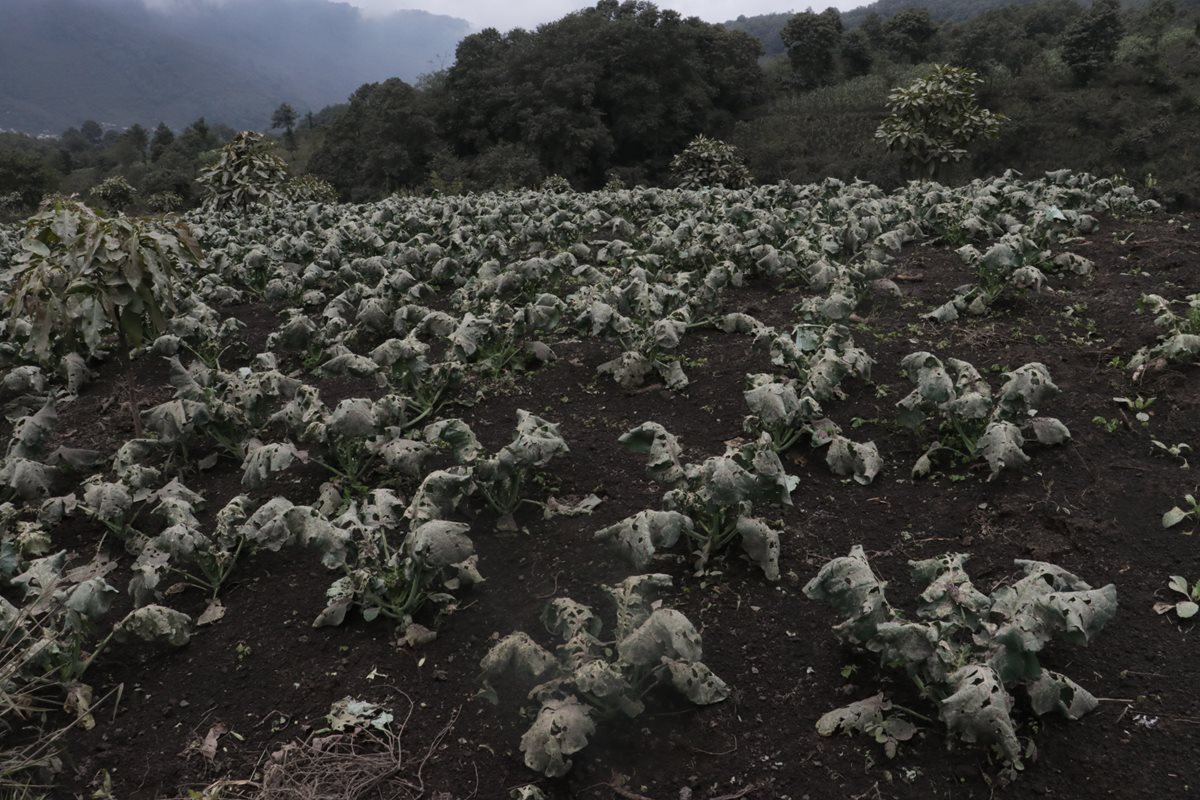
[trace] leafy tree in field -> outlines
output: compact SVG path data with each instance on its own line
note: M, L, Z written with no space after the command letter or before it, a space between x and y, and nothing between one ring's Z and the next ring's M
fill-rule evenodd
M150 143L150 160L156 163L163 154L175 142L175 135L169 127L164 123L160 122L155 130Z
M933 177L941 165L965 158L967 145L978 139L996 137L1004 117L979 106L975 96L975 88L981 81L973 70L935 64L931 74L891 93L887 105L890 115L884 119L874 135L890 149L902 152L917 171L927 177Z
M216 210L243 209L253 205L270 203L283 197L282 185L288 180L287 166L272 150L272 143L265 140L261 134L248 131L239 134L224 147L216 163L200 173L197 180L206 191L205 207Z
M828 82L834 70L836 53L842 36L842 25L840 13L835 9L831 8L819 14L811 11L796 14L788 21L781 34L788 51L798 84L804 88L813 88Z
M339 192L353 200L386 194L423 183L426 173L426 168L437 145L436 125L426 114L420 97L413 87L396 77L380 83L366 84L355 92L348 107L330 126L324 141L309 163L310 173L331 183Z
M1096 0L1089 12L1079 19L1065 32L1062 42L1062 58L1079 81L1085 82L1093 78L1114 61L1124 30L1120 15L1119 0Z
M98 200L109 210L120 212L132 205L136 191L123 176L115 175L109 177L91 189L89 195Z
M699 189L713 187L740 189L748 187L752 181L752 177L734 147L721 141L700 135L693 140L672 162L671 169L682 189Z
M273 112L271 123L272 130L283 129L285 146L288 151L294 154L297 148L294 130L298 117L294 109L287 103L283 103Z

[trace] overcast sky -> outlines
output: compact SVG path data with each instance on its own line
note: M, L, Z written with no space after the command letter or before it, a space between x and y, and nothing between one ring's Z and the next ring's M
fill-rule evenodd
M533 28L542 23L556 19L572 11L596 5L584 0L479 0L346 0L369 11L384 11L404 8L419 9L466 19L477 29L491 26L504 30L515 27ZM748 15L806 9L808 3L794 3L789 0L741 0L735 3L724 0L662 0L656 3L660 8L672 8L687 16L697 16L712 22L723 22L743 14ZM813 5L818 11L832 5L845 10L863 5L871 0L824 0Z

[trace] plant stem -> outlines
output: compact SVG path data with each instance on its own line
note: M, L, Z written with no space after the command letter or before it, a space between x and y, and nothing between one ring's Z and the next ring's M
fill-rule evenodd
M129 345L122 327L118 320L117 328L120 356L124 363L130 413L135 438L142 438L142 428L138 406L131 360L129 356Z

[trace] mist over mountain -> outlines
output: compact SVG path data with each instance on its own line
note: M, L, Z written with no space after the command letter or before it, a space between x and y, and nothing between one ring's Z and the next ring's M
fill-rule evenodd
M135 0L0 0L0 129L55 133L88 118L121 126L132 124L183 126L202 116L238 127L264 128L278 103L288 101L301 112L344 101L361 84L398 76L409 81L452 62L457 42L471 30L467 21L417 10L368 16L352 5L321 0L259 0L236 2L210 0Z

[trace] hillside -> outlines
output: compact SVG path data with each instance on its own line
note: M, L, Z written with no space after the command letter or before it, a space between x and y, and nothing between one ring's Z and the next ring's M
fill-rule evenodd
M319 0L257 0L253 3L220 3L202 0L147 9L140 0L4 0L6 22L0 29L0 129L55 132L89 118L120 125L165 123L178 128L203 115L240 127L264 127L273 108L284 100L303 110L342 101L361 84L393 76L411 80L452 60L456 43L470 30L465 20L408 10L370 19L350 5Z

